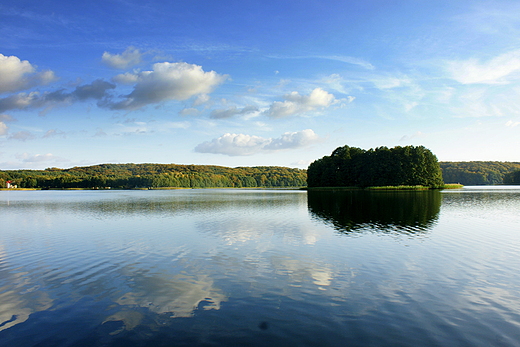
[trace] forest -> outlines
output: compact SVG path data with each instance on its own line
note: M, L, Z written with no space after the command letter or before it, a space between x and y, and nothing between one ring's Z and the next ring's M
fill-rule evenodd
M6 187L6 181L21 188L59 189L68 188L102 189L169 188L207 188L230 187L236 188L247 187L299 187L306 186L306 170L283 167L243 167L231 168L219 166L163 164L103 164L85 167L75 167L67 169L51 168L43 170L0 170L0 187Z
M398 146L390 149L386 147L379 147L374 149L366 150L354 147L344 146L335 149L330 156L325 156L311 163L307 171L309 187L366 187L389 186L420 186L430 188L439 188L444 186L441 169L435 155L429 150L422 146L408 146L402 147Z
M468 162L440 162L444 181L446 183L459 183L465 185L484 185L507 184L520 184L520 180L513 181L513 171L520 171L520 162L477 161L470 161Z
M504 184L507 184L520 185L520 170L519 170L506 174L504 177Z
M409 146L390 149L384 147L368 150L344 146L336 149L331 155L317 160L310 165L308 170L274 166L229 168L221 166L162 164L105 164L65 169L53 168L42 170L0 170L0 188L5 187L8 181L20 188L58 189L69 188L101 189L170 188L267 187L306 187L308 179L310 187L353 186L424 185L430 187L439 186L438 164L442 171L443 183L456 183L471 185L520 184L520 162L475 161L469 162L441 162L436 164L436 157L427 148ZM421 178L428 172L434 174L431 178L425 180Z

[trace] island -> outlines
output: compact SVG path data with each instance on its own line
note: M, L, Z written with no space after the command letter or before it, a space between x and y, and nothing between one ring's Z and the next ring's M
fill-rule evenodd
M308 187L355 187L362 188L373 187L427 189L445 188L440 166L436 156L428 149L423 146L399 146L392 148L382 147L366 150L345 145L334 150L330 156L325 156L311 163L307 171L307 179Z

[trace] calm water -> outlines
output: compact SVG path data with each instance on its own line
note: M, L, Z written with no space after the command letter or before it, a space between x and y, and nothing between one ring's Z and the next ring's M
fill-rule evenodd
M59 191L0 191L0 346L437 346L520 346L520 189L512 187L468 187L462 190L437 192L321 192L253 190Z

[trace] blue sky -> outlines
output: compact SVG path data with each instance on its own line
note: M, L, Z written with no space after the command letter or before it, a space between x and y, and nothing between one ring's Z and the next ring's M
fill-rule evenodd
M86 2L20 0L0 3L0 169L10 169L84 166L102 163L167 163L220 165L233 167L271 165L306 168L309 163L344 145L365 148L422 145L432 150L442 162L479 160L520 161L520 3L512 1L205 1L170 1L94 0Z

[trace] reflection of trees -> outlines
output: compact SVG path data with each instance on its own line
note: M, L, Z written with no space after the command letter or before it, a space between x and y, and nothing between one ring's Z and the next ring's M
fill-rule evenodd
M99 191L52 191L46 193L53 193L47 200L17 200L11 201L11 208L24 213L35 213L35 211L47 213L54 213L58 211L90 215L94 213L100 218L111 218L120 216L125 218L129 215L158 216L179 213L187 213L232 209L261 208L273 208L273 206L291 206L294 202L294 193L304 198L304 193L300 191L254 190L220 189L209 189L189 190Z
M308 209L316 217L333 224L336 229L342 232L350 232L365 228L373 228L378 230L411 233L427 231L435 222L440 211L441 199L440 191L394 191L339 190L335 191L308 191Z

